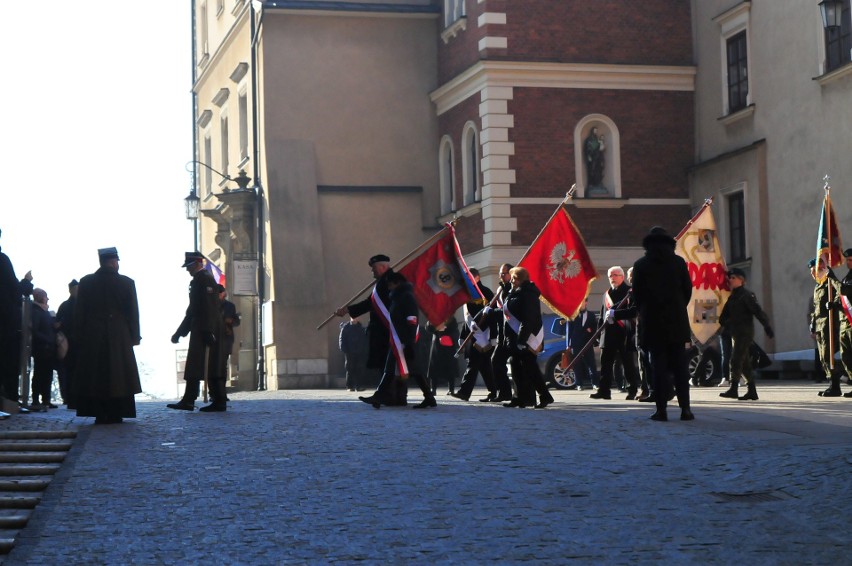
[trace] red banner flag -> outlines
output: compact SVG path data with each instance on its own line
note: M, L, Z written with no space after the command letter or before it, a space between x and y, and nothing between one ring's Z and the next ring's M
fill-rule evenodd
M817 237L815 258L817 267L816 278L819 283L825 280L829 268L837 267L843 263L842 246L837 219L828 192L826 190L820 219L819 232Z
M556 212L533 243L519 265L527 269L532 280L541 292L541 300L555 313L564 318L574 319L589 293L592 281L596 278L596 271L588 253L582 237L564 207L560 206L560 210Z
M483 298L465 263L456 240L454 228L448 224L446 229L447 233L401 269L397 270L413 285L414 293L420 308L432 324L437 326L447 321L459 307L469 301Z

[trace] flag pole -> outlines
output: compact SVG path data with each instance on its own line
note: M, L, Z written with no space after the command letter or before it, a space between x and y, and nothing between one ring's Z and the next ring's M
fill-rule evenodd
M429 238L401 259L394 264L391 268L393 270L405 263L413 256L421 251L445 235L450 226L455 226L458 218L454 218L451 222L447 223L441 230ZM348 306L367 291L375 285L375 280L367 285L357 293L350 298L343 306ZM323 327L337 315L333 314L317 326L317 331Z
M551 222L568 201L572 199L576 188L576 182L570 188L563 199L542 228L536 237L528 247L516 265L519 265L529 253L536 241L540 238L544 231ZM455 358L459 358L461 353L473 336L472 331L460 345L458 350L454 355ZM485 307L492 307L500 295L499 290ZM474 318L474 323L478 323L482 314L485 309L483 308Z
M674 239L678 240L684 235L703 212L705 208L709 207L713 201L713 197L705 199L704 203L697 213L692 217L684 227L678 234Z
M831 223L831 212L830 187L826 177L824 187L824 203L823 207L825 215L826 232L828 243L828 255L826 269L831 269L833 247ZM828 319L829 331L829 358L831 371L835 369L834 352L834 342L833 338L834 332L834 316L829 306L829 315ZM826 281L828 289L828 304L831 305L833 301L833 283L826 274ZM819 269L818 263L816 268Z

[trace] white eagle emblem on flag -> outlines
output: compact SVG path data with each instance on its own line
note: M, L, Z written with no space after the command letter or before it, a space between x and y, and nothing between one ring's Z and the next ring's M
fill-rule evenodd
M551 279L560 283L564 283L568 279L576 276L580 274L582 270L581 262L575 258L576 250L568 250L565 242L558 242L551 250L548 267L548 274Z

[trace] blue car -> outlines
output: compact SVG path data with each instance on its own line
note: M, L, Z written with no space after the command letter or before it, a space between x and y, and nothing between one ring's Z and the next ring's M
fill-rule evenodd
M542 316L545 332L544 349L538 357L538 363L547 383L559 389L576 388L576 377L573 369L566 371L563 356L566 350L566 339L564 333L564 320L554 314L546 314Z

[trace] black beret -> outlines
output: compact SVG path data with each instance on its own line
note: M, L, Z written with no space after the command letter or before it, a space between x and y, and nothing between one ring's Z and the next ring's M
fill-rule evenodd
M386 255L382 254L372 256L367 263L371 266L376 263L381 262L390 262L390 258Z
M746 276L745 272L742 269L734 267L736 268L732 268L727 272L728 276L737 276L745 280Z
M808 267L810 268L814 268L816 265L816 260L815 258L811 258L808 262Z
M843 256L848 258L852 256L852 248L847 248L847 249L843 251Z

